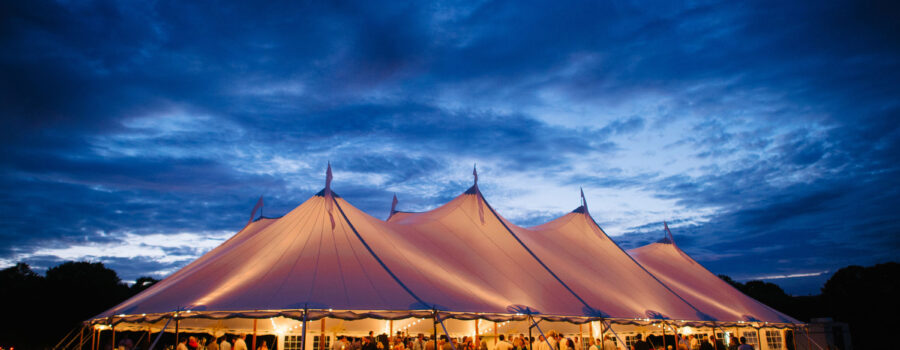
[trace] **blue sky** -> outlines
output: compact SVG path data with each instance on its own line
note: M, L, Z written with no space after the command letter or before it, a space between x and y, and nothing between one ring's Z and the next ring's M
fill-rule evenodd
M0 266L25 261L40 269L71 259L103 261L129 280L142 275L165 276L241 229L259 195L266 196L266 216L282 215L322 188L327 161L335 166L334 187L346 200L376 216L386 217L394 192L403 210L428 210L459 194L471 184L471 166L477 162L483 193L501 214L522 225L538 224L576 208L582 186L595 219L626 249L662 238L662 220L668 220L680 246L709 269L738 279L769 278L796 294L815 294L830 272L849 264L866 265L900 259L900 173L900 9L891 1L755 2L616 2L446 1L427 3L328 1L221 3L170 1L31 1L0 3L0 190Z

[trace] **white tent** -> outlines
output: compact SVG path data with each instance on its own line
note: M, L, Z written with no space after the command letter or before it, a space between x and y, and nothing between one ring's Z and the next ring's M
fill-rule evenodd
M445 320L443 333L473 335L492 331L525 332L537 321L551 322L568 332L583 331L579 324L588 324L596 336L612 324L642 327L664 321L671 327L681 324L699 325L745 321L744 315L787 325L800 322L763 313L760 306L723 292L704 295L702 289L689 289L696 282L679 283L664 261L654 266L653 254L635 253L636 263L598 227L584 206L549 223L530 228L519 227L504 219L487 203L476 185L446 204L425 213L393 212L386 222L362 212L331 191L329 166L325 189L279 219L264 218L251 223L226 242L150 288L88 321L94 328L114 326L122 330L171 331L170 319L181 329L219 334L226 332L250 332L283 336L298 333L309 321L322 320L316 334L362 334L370 330L387 332L398 330L432 333L438 325L433 320ZM712 307L717 299L726 304L736 300L751 306L740 308ZM698 273L690 273L683 278L697 278Z
M675 243L666 224L666 237L658 242L630 250L629 253L643 266L667 286L705 313L720 321L734 323L746 323L799 324L800 322L745 295L706 269L680 249Z

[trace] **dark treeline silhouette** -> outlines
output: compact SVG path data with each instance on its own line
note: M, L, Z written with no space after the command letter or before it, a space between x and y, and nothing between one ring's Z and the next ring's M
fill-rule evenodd
M106 267L101 263L79 262L66 262L47 270L44 276L37 274L24 262L0 271L0 309L3 315L0 319L0 346L5 347L13 346L18 349L38 349L51 348L71 330L80 326L82 322L112 307L152 285L156 280L149 277L141 277L131 287L122 282L116 272Z
M50 348L81 323L147 288L158 280L148 277L141 277L131 287L122 282L117 273L100 263L78 262L67 262L49 269L43 277L36 273L24 262L0 271L0 309L5 317L0 317L0 347L13 346L20 349L39 349ZM820 295L791 297L775 284L761 281L737 282L724 275L719 276L744 293L772 307L804 322L816 317L830 317L850 325L854 347L862 349L876 348L883 340L884 334L894 334L893 316L900 310L900 264L890 262L869 267L849 266L838 270L825 284Z
M819 295L809 296L790 296L775 284L761 281L750 281L746 283L739 283L724 275L718 276L749 296L773 308L804 322L809 322L811 318L827 317L849 324L854 348L863 349L874 349L885 342L885 334L895 334L897 330L894 318L900 310L900 264L893 262L868 267L848 266L839 270L826 282Z

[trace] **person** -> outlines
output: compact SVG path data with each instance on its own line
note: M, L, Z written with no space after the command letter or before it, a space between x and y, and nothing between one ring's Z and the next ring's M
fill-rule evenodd
M639 333L635 335L635 342L632 344L633 350L651 350L651 345L642 339L643 338L642 334Z
M700 341L699 350L715 350L711 342L711 339L703 339Z
M606 335L604 340L602 344L603 349L601 350L616 350L617 348L616 343L611 335Z
M232 350L232 345L229 341L229 337L226 335L222 337L222 340L219 347L220 349L221 350Z
M257 350L268 350L267 343L265 340L262 340L261 343L262 344L258 346Z
M233 350L248 350L245 340L246 335L244 334L238 336L234 342Z
M559 350L558 341L557 342L555 331L550 331L546 340L547 343L549 343L549 349L547 350Z
M714 336L711 338L713 342L713 346L715 350L727 350L722 338Z
M751 345L747 344L746 338L744 337L740 337L739 339L740 345L738 346L738 350L754 350L754 347Z
M505 335L501 334L498 337L499 341L495 344L494 350L511 350L513 347L513 345L505 340Z
M219 350L219 347L217 343L216 344L216 339L215 337L208 339L207 350ZM206 341L205 337L204 340L205 341Z
M176 350L188 350L187 343L188 339L187 338L184 338L180 339L176 348Z
M568 350L574 350L578 349L575 345L574 341L570 338L564 338L566 339L566 343L565 341Z
M423 333L419 333L416 338L412 341L410 348L412 350L424 350L424 346L425 344L424 339L424 335Z
M369 336L368 336L364 338L364 342L362 346L362 350L377 350L377 345L376 347L374 336L373 338L372 333L370 330Z

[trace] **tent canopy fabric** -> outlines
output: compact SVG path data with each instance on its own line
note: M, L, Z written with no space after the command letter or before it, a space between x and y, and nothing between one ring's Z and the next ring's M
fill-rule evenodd
M709 271L685 253L677 246L666 227L667 237L657 242L630 250L629 253L643 266L662 282L703 312L719 320L746 322L796 323L801 322L771 308L760 302L745 295Z
M664 249L642 247L631 258L602 231L583 207L545 224L529 228L518 227L502 217L486 201L476 185L444 205L423 213L399 212L394 207L387 221L379 220L359 210L330 190L330 166L325 189L278 219L264 218L251 222L231 238L188 265L139 294L93 318L91 322L138 322L153 320L178 312L181 316L214 319L227 318L300 317L303 310L314 310L305 317L335 317L348 320L364 318L395 319L433 315L460 319L521 320L532 314L548 320L581 323L602 318L638 323L657 320L738 322L751 318L770 322L799 323L741 294L737 295L708 279L717 278L684 255L677 268L670 267L671 254Z

